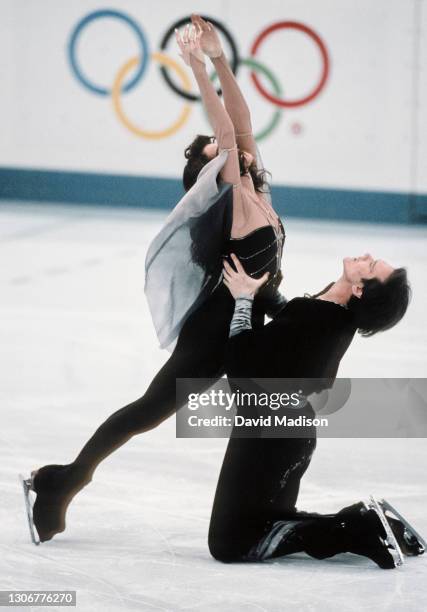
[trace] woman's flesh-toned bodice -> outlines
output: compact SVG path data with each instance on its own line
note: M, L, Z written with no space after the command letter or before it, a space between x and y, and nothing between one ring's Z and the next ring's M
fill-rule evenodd
M279 218L273 208L260 193L255 191L251 177L249 174L241 177L241 194L242 206L237 210L233 210L233 218L231 234L232 238L242 238L258 228L268 224L273 226L277 230L279 230Z

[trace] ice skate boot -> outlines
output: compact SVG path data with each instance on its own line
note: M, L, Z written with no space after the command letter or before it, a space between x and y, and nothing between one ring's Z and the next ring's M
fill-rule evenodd
M402 554L395 538L380 508L377 508L372 500L368 502L360 501L342 509L336 514L304 520L295 526L295 531L301 542L301 549L314 558L323 559L342 553L348 552L366 557L372 560L382 569L393 569L402 564L403 559Z
M378 502L396 538L403 553L408 556L418 556L424 553L426 548L426 542L410 523L385 499L380 499Z
M29 524L34 526L40 541L35 543L44 542L53 538L56 534L64 531L66 526L65 517L68 506L73 498L90 480L84 476L80 470L71 464L67 465L48 465L32 472L30 479L23 479L28 492L28 500L27 513L29 513ZM29 501L29 490L36 492L35 502L31 505Z
M376 563L381 569L393 569L403 564L403 556L396 540L380 508L374 499L370 498L369 502L362 501L345 508L338 512L335 518L338 524L332 535L342 542L342 548L336 552L349 552L367 557Z

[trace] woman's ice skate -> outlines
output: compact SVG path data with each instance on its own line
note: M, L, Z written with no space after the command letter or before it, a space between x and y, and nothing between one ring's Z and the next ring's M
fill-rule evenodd
M66 526L65 519L67 509L72 499L91 479L85 476L80 469L70 463L69 465L48 465L32 472L30 478L20 477L23 486L30 532L33 543L38 544L52 539L56 534L64 531ZM32 490L37 496L33 504L30 495Z

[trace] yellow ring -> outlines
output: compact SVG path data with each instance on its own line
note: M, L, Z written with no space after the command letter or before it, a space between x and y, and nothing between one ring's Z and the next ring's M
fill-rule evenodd
M120 96L123 83L129 71L140 63L140 58L137 55L128 61L119 71L115 79L112 89L112 99L114 109L121 123L130 131L140 137L148 139L161 139L166 138L179 130L185 123L189 117L191 109L189 104L185 105L178 118L171 126L163 130L155 131L143 130L128 119L123 110ZM191 91L191 83L189 78L181 66L167 55L160 53L153 53L151 57L161 64L175 70L180 79L183 86L186 91Z

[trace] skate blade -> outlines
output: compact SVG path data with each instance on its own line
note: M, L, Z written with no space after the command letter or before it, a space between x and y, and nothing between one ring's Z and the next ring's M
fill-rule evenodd
M32 489L32 478L25 479L20 473L19 476L19 480L23 488L25 503L27 517L31 540L35 545L39 545L40 541L36 535L36 531L33 520L33 508L30 497L30 492Z
M424 539L404 517L385 499L380 499L379 503L383 510L387 510L392 513L404 524L406 529L418 540L420 546L419 547L420 554L424 553L426 549L427 545L426 541Z
M396 537L394 535L381 507L379 503L375 497L371 495L369 504L370 508L375 510L381 522L386 533L387 542L391 548L388 548L394 560L396 567L403 565L404 559L403 554L397 541Z

